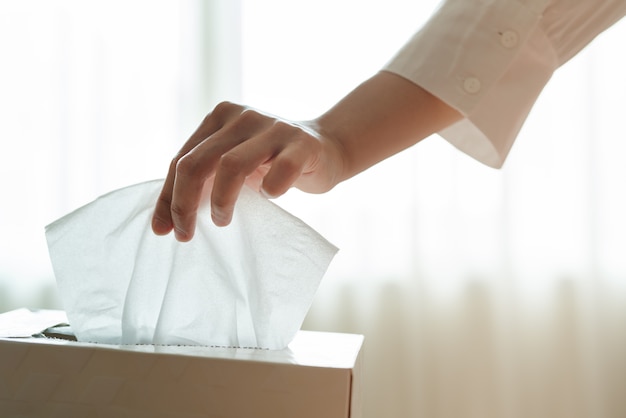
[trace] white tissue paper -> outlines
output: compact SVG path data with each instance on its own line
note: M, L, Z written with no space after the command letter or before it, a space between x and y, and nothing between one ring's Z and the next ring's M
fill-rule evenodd
M151 215L164 181L158 180L127 187L105 195L47 226L46 235L51 259L61 297L71 326L79 341L119 344L178 344L281 349L287 346L301 326L322 278L337 249L307 225L249 188L242 189L230 226L219 228L211 222L209 204L200 207L194 239L186 243L177 242L173 235L157 236L151 231Z

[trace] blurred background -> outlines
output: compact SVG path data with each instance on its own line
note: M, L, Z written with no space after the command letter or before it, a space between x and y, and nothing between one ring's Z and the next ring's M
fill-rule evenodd
M626 30L624 21L600 36L593 44L557 72L535 106L503 169L495 171L474 161L435 136L322 195L307 195L294 189L276 202L311 225L340 248L321 286L303 328L315 330L360 333L366 336L364 405L365 417L500 418L626 417L626 198L625 57L622 53ZM61 308L45 243L44 226L110 190L165 175L169 161L207 112L221 100L239 101L291 119L313 118L385 64L436 7L436 0L326 0L308 1L262 0L0 1L0 294L0 312L20 307Z

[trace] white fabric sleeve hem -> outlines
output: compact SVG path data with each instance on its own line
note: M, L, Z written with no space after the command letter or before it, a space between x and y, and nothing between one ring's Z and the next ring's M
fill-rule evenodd
M441 131L440 135L456 147L485 164L497 168L502 166L515 139L536 99L558 65L558 61L551 44L540 29L538 24L541 18L540 7L533 7L519 1L447 0L428 22L383 69L395 73L412 81L460 112L464 119Z

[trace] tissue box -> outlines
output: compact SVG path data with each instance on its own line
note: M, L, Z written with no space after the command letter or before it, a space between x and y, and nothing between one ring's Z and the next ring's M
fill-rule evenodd
M360 397L360 380L362 335L300 331L286 350L268 350L198 346L112 345L85 343L52 338L30 337L33 332L15 321L15 311L0 315L0 417L31 417L70 418L74 417L123 418L147 417L154 418L288 418L361 418ZM49 320L40 330L58 323L60 311L39 311L37 327Z

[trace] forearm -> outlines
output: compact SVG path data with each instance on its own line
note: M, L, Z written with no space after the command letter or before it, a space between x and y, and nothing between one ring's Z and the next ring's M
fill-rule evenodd
M343 158L343 169L337 182L345 180L381 161L415 144L421 140L462 118L458 112L412 82L390 72L380 72L359 86L328 111L312 122L319 132L337 143Z

